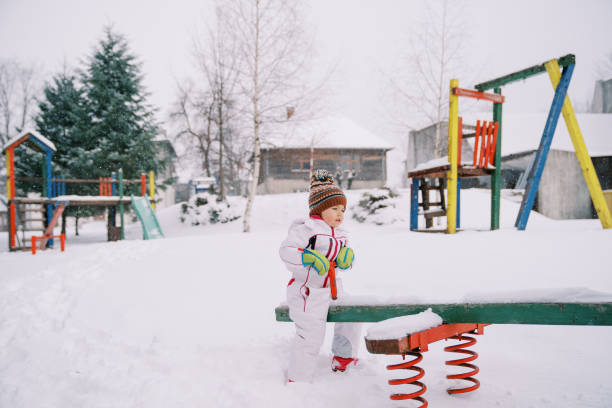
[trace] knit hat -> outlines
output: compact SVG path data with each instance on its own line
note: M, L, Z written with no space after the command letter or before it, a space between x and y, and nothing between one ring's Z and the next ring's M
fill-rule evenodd
M321 169L314 172L311 178L309 201L309 215L319 215L326 209L341 204L346 208L347 201L344 194L340 188L333 184L334 181L332 175L326 170Z

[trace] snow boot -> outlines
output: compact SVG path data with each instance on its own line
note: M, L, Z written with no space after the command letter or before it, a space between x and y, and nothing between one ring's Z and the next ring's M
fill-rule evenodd
M332 360L332 364L331 365L332 371L337 372L335 371L345 372L349 365L349 364L353 363L353 366L357 364L358 359L354 358L346 358L335 356L334 356Z

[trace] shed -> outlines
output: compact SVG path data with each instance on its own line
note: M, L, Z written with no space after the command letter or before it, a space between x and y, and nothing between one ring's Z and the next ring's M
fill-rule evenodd
M281 193L307 190L311 169L325 169L333 173L338 184L345 189L377 188L385 185L387 178L387 152L394 147L378 136L344 117L330 117L325 119L314 121L297 126L291 131L271 140L269 145L262 147L262 164L259 181L258 193Z

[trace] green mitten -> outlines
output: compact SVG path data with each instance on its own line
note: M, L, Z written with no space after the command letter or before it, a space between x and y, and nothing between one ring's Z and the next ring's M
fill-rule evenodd
M329 260L322 254L315 250L304 249L302 255L302 265L306 267L313 266L317 272L321 276L327 274L329 270Z
M342 247L339 252L336 258L336 264L338 268L343 269L348 269L352 265L354 258L354 251L350 248L346 247Z

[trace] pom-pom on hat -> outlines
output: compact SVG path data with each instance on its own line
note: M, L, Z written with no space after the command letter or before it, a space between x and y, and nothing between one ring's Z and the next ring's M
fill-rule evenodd
M325 209L342 204L346 209L346 197L340 188L332 183L334 183L332 175L326 170L319 169L314 172L311 178L309 201L309 215L320 215Z

